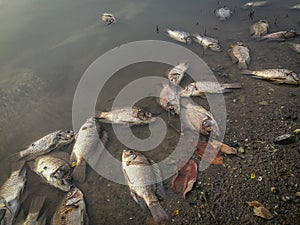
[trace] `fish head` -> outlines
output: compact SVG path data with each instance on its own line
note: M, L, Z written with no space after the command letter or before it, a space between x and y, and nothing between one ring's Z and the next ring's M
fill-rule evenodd
M166 106L167 112L168 110L171 114L172 115L179 115L180 113L180 105L175 102L172 101L168 101Z
M65 201L65 205L68 206L78 206L79 204L83 199L83 197L84 197L82 192L76 187L75 186L72 190L67 193Z
M133 150L127 149L125 150L123 150L122 157L122 162L128 166L133 163L135 163L144 164L148 162L147 158L141 153Z
M75 138L74 132L71 130L67 130L65 131L61 131L57 134L56 138L58 139L57 143L59 144L57 144L58 146L56 147L67 144L72 142Z
M188 36L184 38L186 39L185 40L186 44L191 44L192 42L192 36Z
M213 43L208 46L211 50L219 52L222 50L220 45L217 43Z
M143 109L138 109L137 116L140 120L144 121L148 121L152 119L152 113L144 111Z
M214 134L212 135L218 136L219 134L219 129L217 124L216 121L210 118L208 118L203 121L201 125L202 125L202 130L208 135Z

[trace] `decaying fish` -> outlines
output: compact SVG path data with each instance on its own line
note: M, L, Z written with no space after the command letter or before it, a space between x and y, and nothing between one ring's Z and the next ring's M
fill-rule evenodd
M196 131L203 135L207 136L211 135L218 136L219 134L219 127L216 121L211 113L201 106L192 104L190 102L186 103L185 101L183 108L183 113L185 120L185 125L186 127Z
M230 50L229 51L230 57L231 55L232 60L234 63L238 63L238 68L241 69L247 69L247 64L249 64L250 60L251 60L248 47L246 46L241 42L238 42L232 45Z
M71 187L71 185L69 181L70 179L71 168L69 164L64 160L56 157L50 156L42 156L35 159L34 165L34 169L33 167L34 172L41 176L42 179L49 184L63 191L69 191Z
M179 115L180 113L180 96L178 92L174 86L170 86L169 84L163 84L163 87L160 93L160 95L158 101L158 102L161 106L163 108L167 111L171 113L173 115Z
M0 209L2 209L2 217L3 217L0 224L3 225L12 225L14 222L16 215L18 212L21 202L22 202L21 197L22 194L25 186L26 180L26 168L24 162L25 161L22 161L17 164L13 164L12 172L10 176L4 183L0 189Z
M196 34L194 35L193 35L195 42L196 42L203 46L204 49L206 49L208 48L214 51L218 51L217 52L221 51L221 47L219 41L216 39L211 37L205 36L201 36L200 34Z
M300 83L300 74L298 74L292 71L293 70L281 69L268 69L266 70L255 71L247 70L243 70L242 72L243 74L247 74L254 75L254 77L266 80L268 80L272 81L277 84L288 84L299 85Z
M228 83L220 84L216 82L204 81L198 81L189 84L185 87L183 89L180 93L180 95L184 97L197 96L201 96L205 94L206 93L220 93L229 92L231 88L232 89L238 89L242 87L240 83Z
M28 214L23 224L24 225L45 225L46 223L46 216L45 212L42 216L40 216L40 212L44 204L45 200L45 196L37 196L32 199L28 213Z
M65 131L59 130L57 130L45 136L34 142L25 149L11 156L11 159L14 160L20 159L31 160L41 155L43 155L59 147L66 145L70 143L74 140L74 132L69 130Z
M252 26L251 24L250 30L250 34L254 36L260 36L264 35L268 32L269 26L268 22L265 20L259 20L259 21L255 23Z
M180 42L186 43L187 44L191 44L192 40L191 34L187 32L183 31L176 30L166 29L166 31L169 37L171 37L171 38Z
M52 219L52 225L88 225L88 219L86 209L86 207L83 194L78 188L74 188L68 192L61 203L58 207Z
M94 117L90 117L81 127L77 134L76 139L71 155L70 159L72 167L76 166L75 167L72 173L72 177L77 181L82 182L85 180L86 170L86 160L92 167L96 165L106 143L108 139L107 134L100 125L98 122L97 124Z
M292 9L300 9L300 4L297 4L291 7L289 8Z
M297 32L293 30L289 30L291 31L280 31L273 33L268 34L261 37L262 40L279 41L284 41L288 39L290 39L296 37L300 35L300 33Z
M219 9L215 10L215 14L217 18L218 17L220 20L224 20L224 21L230 18L232 13L232 11L227 7L225 6Z
M300 53L300 44L298 43L291 43L291 48L298 53Z
M176 86L179 85L179 84L185 75L186 72L188 68L188 63L184 62L183 62L181 63L180 63L174 67L169 71L168 71L167 75L170 82Z
M256 7L260 7L268 5L270 3L267 1L251 1L253 2L248 2L243 5L242 8L247 8Z
M103 13L101 19L103 20L101 21L107 22L108 26L109 25L113 23L116 23L116 19L113 14L109 13Z
M96 119L102 122L118 124L124 124L133 126L134 125L141 125L148 124L155 121L155 119L150 112L146 112L146 111L140 108L136 107L123 107L125 108L121 108L115 109L109 112L103 112L99 113L96 115Z
M126 179L132 196L137 203L144 209L149 209L153 218L157 223L161 223L169 219L167 214L160 204L156 194L158 194L164 198L164 189L162 184L160 175L160 171L157 165L151 160L142 154L138 152L130 150L123 150L122 159L122 167L125 178Z

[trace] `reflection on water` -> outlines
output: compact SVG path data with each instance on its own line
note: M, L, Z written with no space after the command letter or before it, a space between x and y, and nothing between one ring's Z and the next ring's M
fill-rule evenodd
M237 69L232 64L226 50L234 41L243 40L250 48L252 59L249 67L255 69L285 67L299 72L299 55L291 51L288 45L284 43L264 43L251 39L249 33L249 28L252 23L248 16L249 10L240 8L246 1L237 0L231 1L221 1L220 6L226 5L235 11L230 21L223 22L216 19L213 12L217 7L217 1L204 0L178 1L165 1L153 0L144 2L125 0L110 1L106 0L93 0L85 1L77 0L51 1L29 0L0 0L0 109L0 160L4 159L9 155L24 147L34 140L56 129L71 129L71 109L73 96L77 83L87 67L98 57L110 49L125 43L139 40L154 39L172 41L165 35L164 30L169 27L188 31L192 33L202 33L206 30L207 34L219 39L224 50L221 54L208 51L204 53L202 48L195 44L186 47L198 54L215 70L225 70L228 75L228 81L238 81ZM106 89L101 92L101 98L97 105L97 110L105 110L109 108L115 95L129 81L143 76L162 75L167 70L168 66L154 63L153 67L141 64L122 70L114 77L110 81ZM268 6L255 9L254 20L266 18L271 26L271 31L294 29L299 29L299 11L287 9L291 6L297 4L296 0L283 1L275 0ZM117 23L110 26L100 23L100 15L104 12L113 12L117 18ZM144 105L166 118L166 114L151 100L145 101ZM168 144L176 145L176 140L171 139L176 133L170 129L171 134L161 148L167 148ZM116 157L120 157L118 150L124 147L118 143L114 143L110 146ZM1 181L9 172L8 167L1 171ZM92 220L97 219L96 212L91 212ZM156 32L156 25L159 29L159 33ZM162 152L162 157L168 156Z

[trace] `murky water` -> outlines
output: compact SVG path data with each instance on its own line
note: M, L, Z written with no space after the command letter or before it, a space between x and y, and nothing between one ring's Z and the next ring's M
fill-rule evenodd
M236 0L220 1L220 6L225 5L235 10L232 18L224 23L215 17L213 12L217 7L217 1L204 0L178 1L161 1L157 0L143 1L117 0L119 1L97 0L82 1L78 0L49 1L31 0L0 0L0 144L0 159L3 163L9 155L23 148L36 139L56 129L72 129L72 103L77 84L84 72L93 61L110 49L129 42L141 40L156 40L173 41L166 36L164 30L170 28L202 33L206 30L207 34L220 40L223 50L219 54L207 50L203 55L203 49L195 43L186 47L200 56L216 73L221 82L239 81L247 88L249 78L241 78L236 65L232 65L227 50L232 43L239 40L246 42L250 49L252 58L250 69L276 68L280 67L300 72L299 68L300 56L292 51L287 43L266 43L251 39L249 33L249 27L252 22L248 17L249 9L240 9L246 1ZM87 201L91 224L140 224L142 220L130 220L132 207L137 210L129 194L127 187L112 183L99 176L90 169L86 183L81 186L87 195ZM113 76L103 90L96 107L98 111L109 109L115 96L129 81L146 76L162 76L170 66L158 63L140 63L123 69ZM299 11L288 8L300 2L295 0L273 0L270 5L255 9L254 20L266 18L270 23L272 31L295 29L299 30ZM27 188L29 193L37 191L41 194L46 194L49 217L64 194L44 184L36 185L41 181L31 173ZM167 157L171 146L176 146L178 134L170 128L166 139L158 148L167 150L150 154L156 161ZM108 149L116 157L121 158L121 149L125 147L115 139L110 125L104 125L111 137ZM167 114L160 109L153 98L139 102L141 106L167 119ZM104 25L99 19L101 14L106 11L114 13L118 22L110 26ZM1 184L9 173L9 166L5 163L1 164ZM147 136L148 128L133 128L136 135ZM243 95L254 95L256 90L248 88ZM142 218L143 213L137 212L136 218ZM113 214L117 210L121 211L117 215ZM289 88L281 87L283 92ZM290 42L299 42L298 38ZM156 32L156 25L159 29L159 33ZM231 98L227 95L225 101Z

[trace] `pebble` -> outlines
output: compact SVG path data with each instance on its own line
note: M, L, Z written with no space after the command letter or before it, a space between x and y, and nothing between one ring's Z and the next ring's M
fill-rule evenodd
M244 153L245 151L243 147L239 147L238 150L239 153Z
M260 104L258 105L267 106L270 104L266 101L262 101L258 103Z
M285 134L281 135L277 137L274 139L274 143L279 144L290 144L295 142L295 136L291 134Z

